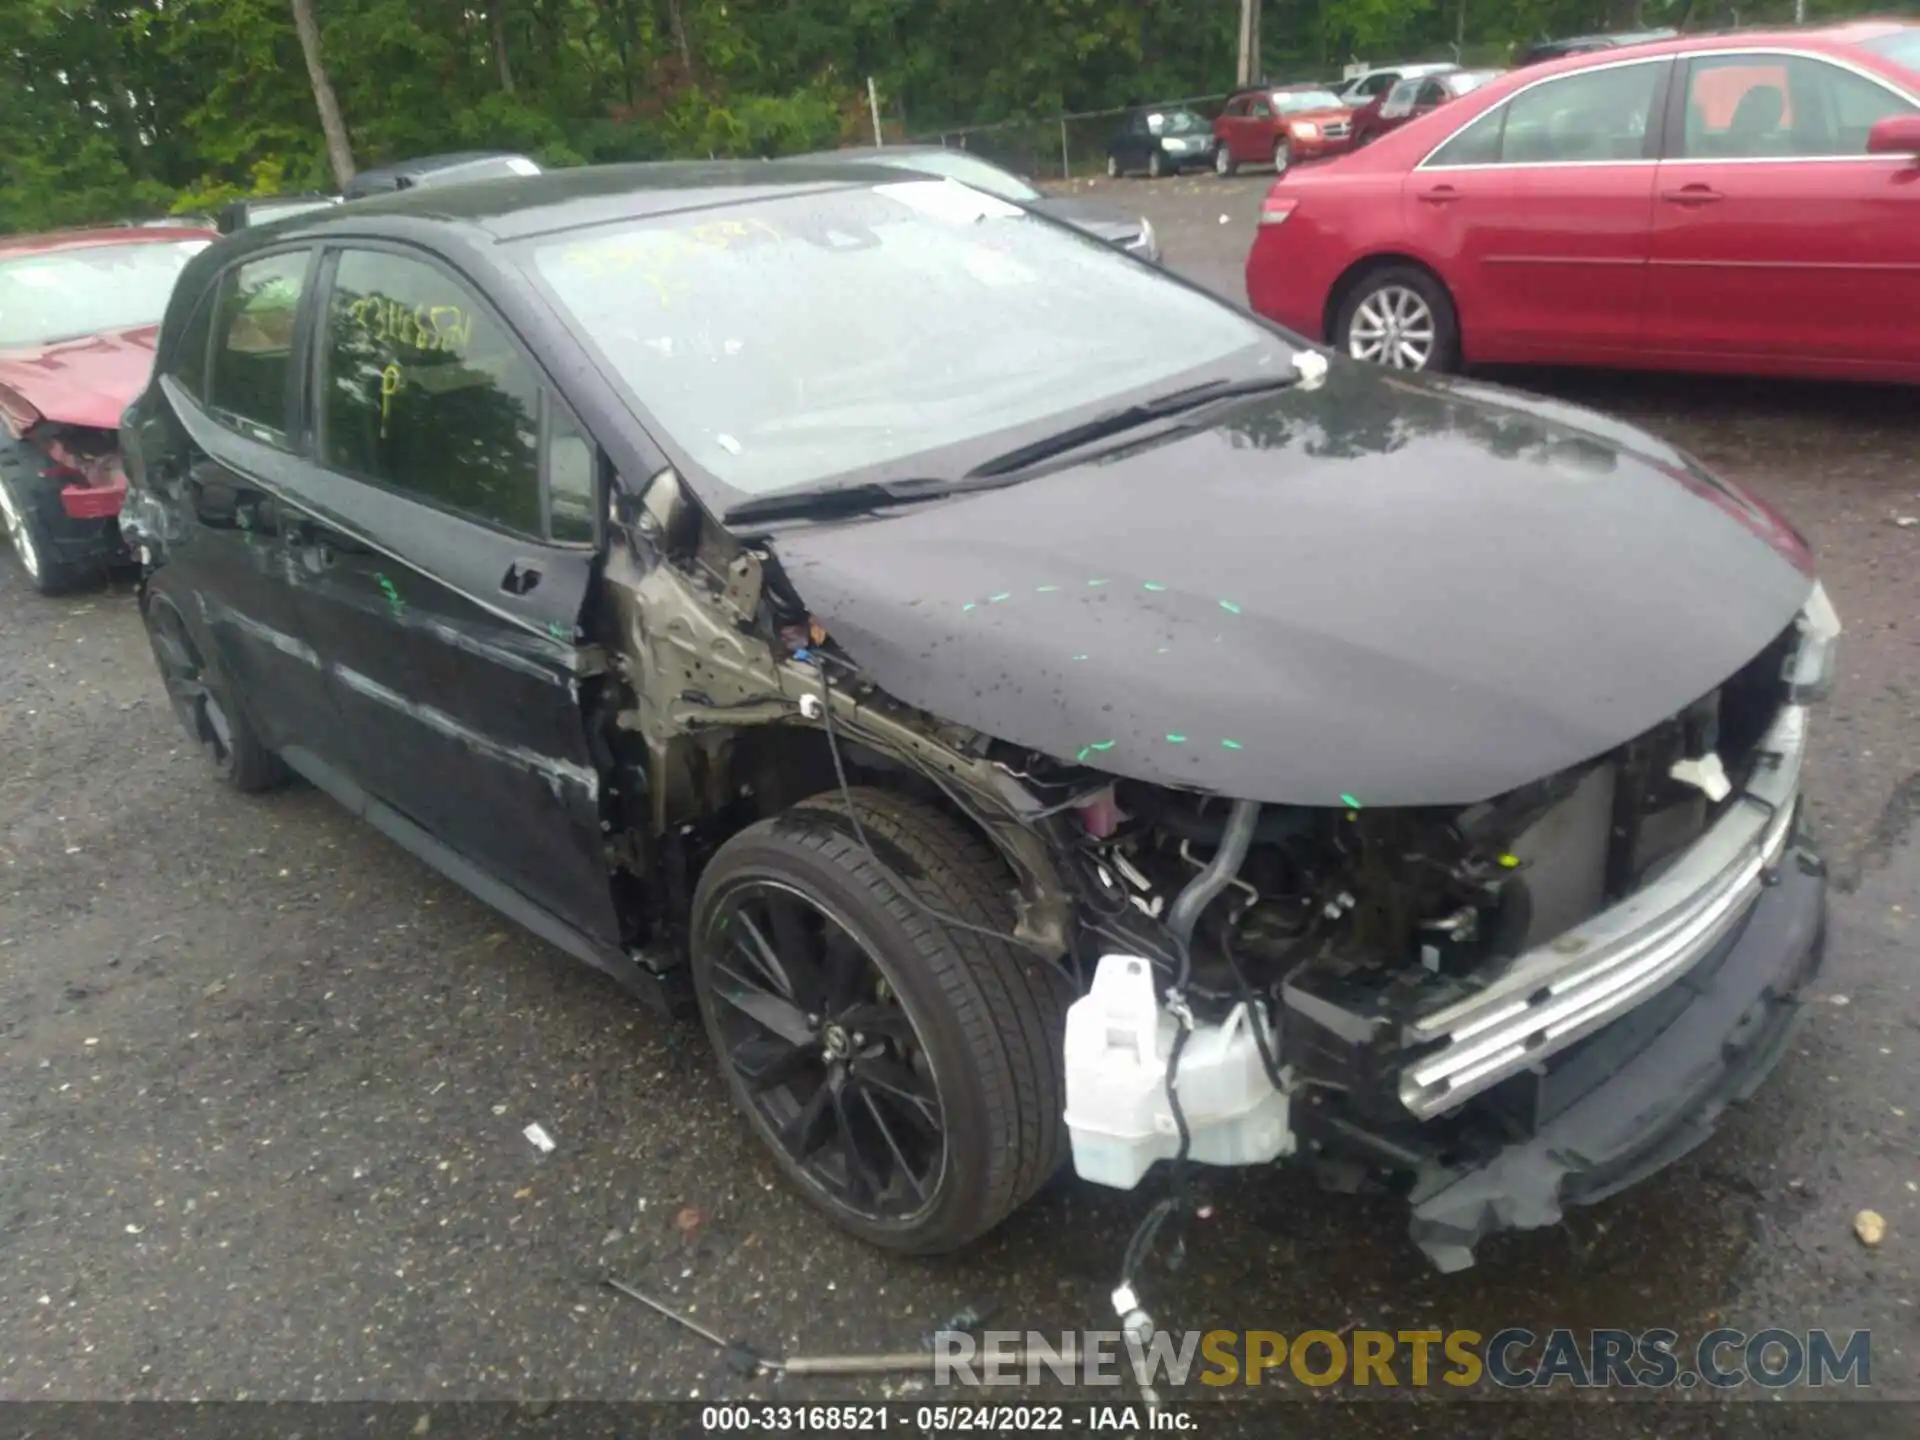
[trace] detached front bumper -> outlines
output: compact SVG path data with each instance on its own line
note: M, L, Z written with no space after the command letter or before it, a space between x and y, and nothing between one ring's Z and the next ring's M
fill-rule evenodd
M1707 1138L1727 1104L1751 1096L1783 1055L1801 1007L1802 992L1824 960L1827 888L1824 867L1805 839L1796 835L1743 922L1673 984L1529 1075L1534 1113L1531 1136L1473 1165L1426 1167L1418 1174L1412 1194L1411 1237L1443 1272L1470 1266L1477 1241L1497 1230L1535 1228L1558 1222L1566 1205L1593 1204L1673 1163Z

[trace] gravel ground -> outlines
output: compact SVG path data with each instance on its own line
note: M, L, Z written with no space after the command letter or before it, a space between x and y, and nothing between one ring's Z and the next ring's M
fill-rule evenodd
M725 1374L712 1351L594 1283L611 1271L766 1349L899 1349L963 1305L995 1305L995 1324L1052 1331L1105 1323L1120 1244L1154 1195L1112 1195L1066 1178L963 1258L891 1261L832 1232L782 1187L729 1106L695 1027L663 1024L604 981L504 922L308 789L244 800L218 788L172 723L125 586L56 602L29 593L9 553L0 561L0 1148L0 1398L506 1399L875 1394L879 1388L746 1384ZM1715 1140L1661 1177L1549 1230L1489 1242L1476 1270L1441 1278L1409 1246L1394 1202L1322 1195L1289 1174L1209 1176L1216 1217L1198 1229L1183 1269L1152 1278L1152 1308L1172 1328L1672 1327L1872 1327L1875 1395L1920 1399L1915 1059L1920 1043L1913 922L1919 907L1920 529L1895 523L1920 511L1920 411L1909 392L1531 373L1498 378L1612 409L1654 428L1781 505L1813 539L1848 629L1841 691L1820 721L1809 806L1839 878L1830 966L1793 1055ZM1148 210L1175 266L1236 299L1260 179L1083 186ZM1370 1434L1529 1433L1531 1412L1508 1406L1339 1406L1341 1420ZM1583 1426L1624 1434L1689 1434L1706 1407L1582 1406ZM1920 1409L1850 1406L1849 1434L1913 1434ZM1831 1411L1811 1405L1734 1407L1739 1428L1796 1419L1811 1435ZM1866 1249L1850 1226L1863 1206L1886 1217L1885 1243ZM1246 1418L1252 1434L1296 1425L1292 1409ZM521 1134L537 1121L558 1144L542 1155Z

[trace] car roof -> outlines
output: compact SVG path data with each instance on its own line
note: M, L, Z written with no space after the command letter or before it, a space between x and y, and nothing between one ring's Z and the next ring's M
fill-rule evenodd
M1756 29L1680 33L1670 32L1636 32L1632 35L1609 37L1614 42L1605 47L1606 62L1597 61L1598 52L1591 50L1576 54L1551 56L1539 66L1527 67L1530 75L1549 67L1563 66L1570 70L1588 64L1613 62L1620 50L1631 49L1642 54L1681 54L1732 47L1743 49L1794 49L1816 51L1848 48L1864 42L1919 28L1911 22L1867 19L1819 27Z
M792 194L844 190L901 181L897 166L798 157L784 160L677 161L574 167L541 173L411 188L300 214L225 238L222 253L300 238L340 234L418 236L423 226L456 229L475 239L503 241L661 215L711 210Z
M201 226L181 225L164 226L143 224L108 227L91 227L23 235L0 235L0 258L12 256L107 245L156 244L182 240L217 238L216 232Z
M1443 62L1418 62L1403 64L1390 64L1371 67L1362 75L1353 78L1362 80L1368 76L1383 73L1395 73L1403 77L1414 77L1445 72L1461 68L1457 63L1449 61Z

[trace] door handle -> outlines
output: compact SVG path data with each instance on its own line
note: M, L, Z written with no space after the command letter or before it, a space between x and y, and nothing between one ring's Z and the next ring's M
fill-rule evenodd
M1704 184L1697 183L1684 186L1676 190L1666 190L1661 192L1661 199L1668 203L1686 206L1713 203L1725 198L1721 193Z
M1418 198L1425 203L1439 205L1452 203L1461 198L1460 193L1451 184L1439 184L1428 190L1421 192Z
M524 560L511 561L500 583L500 588L509 595L524 596L540 585L541 572L532 562Z

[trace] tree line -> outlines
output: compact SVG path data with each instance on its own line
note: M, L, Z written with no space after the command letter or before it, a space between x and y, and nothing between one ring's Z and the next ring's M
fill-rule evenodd
M891 136L1228 89L1236 66L1239 0L3 0L0 28L0 232L208 210L233 196L334 187L353 169L411 155L475 148L514 149L555 165L677 157L781 154L870 136L866 77L873 77ZM1483 64L1534 38L1647 24L1725 25L1791 19L1791 0L1290 0L1261 0L1261 71L1276 78L1336 76L1345 61L1461 57ZM1861 0L1804 0L1810 19L1859 10Z

